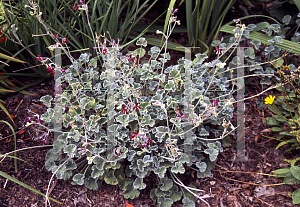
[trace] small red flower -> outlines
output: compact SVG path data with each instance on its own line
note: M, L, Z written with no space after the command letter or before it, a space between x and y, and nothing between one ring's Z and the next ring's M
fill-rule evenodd
M6 41L6 37L2 37L0 41L1 42L5 42Z
M104 55L108 53L107 48L104 48L103 51Z
M41 61L42 59L39 54L38 57L37 56L36 61Z
M178 115L182 116L183 116L183 115L180 108L178 108L177 111L177 116L180 116Z
M54 40L57 40L58 36L58 34L56 33L54 33Z
M121 112L125 113L123 114L128 114L128 112L126 108L127 107L123 107L122 111Z
M67 43L66 44L70 42L71 41L67 38L63 38L61 41L61 44Z
M130 55L128 59L129 61L134 62L135 57L131 55Z
M218 101L217 100L213 100L214 105L217 106L218 106Z
M139 108L140 109L141 109L140 105L139 107L137 102L136 104L133 108L133 111L135 108L137 112Z
M139 134L133 131L131 135L130 136L130 141L131 141Z
M79 7L76 2L74 8L72 5L70 6L72 9L74 13L76 9L77 11L79 8Z

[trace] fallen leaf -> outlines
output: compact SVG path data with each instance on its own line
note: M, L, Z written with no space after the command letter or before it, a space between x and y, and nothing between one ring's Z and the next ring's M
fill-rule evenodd
M18 98L17 98L13 101L16 102L18 101Z
M24 133L26 131L22 130L17 133L20 135Z
M126 205L125 203L126 207L135 207L133 205L126 203Z

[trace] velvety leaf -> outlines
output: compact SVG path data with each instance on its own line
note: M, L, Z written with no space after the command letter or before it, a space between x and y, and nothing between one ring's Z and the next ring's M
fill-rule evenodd
M144 182L143 184L143 179L141 178L136 178L133 184L133 187L138 190L138 189L141 190L146 188L146 184Z
M123 190L123 194L126 200L127 199L129 199L127 198L133 199L139 196L140 192L138 190L134 189L133 184L133 182L132 182L128 184L127 184L124 191Z
M157 177L163 178L165 176L166 170L167 170L165 166L161 166L163 167L159 167L153 172L157 175L159 176Z
M73 159L69 159L65 164L66 168L66 170L73 170L77 168L77 166L74 160Z
M75 154L76 146L77 145L71 144L70 145L66 145L64 148L64 153L67 153L70 158L73 158Z
M83 185L84 183L84 174L77 174L73 176L73 181L78 185Z
M210 159L211 161L215 161L218 155L218 150L211 148L207 149L206 150L205 148L204 153L209 154Z
M93 190L97 190L98 188L97 179L95 179L91 177L90 177L86 179L85 180L85 186L89 189Z
M51 100L54 98L51 96L47 95L40 98L41 103L42 101L47 107L51 107Z
M157 201L159 203L159 207L171 207L173 203L173 200L169 198L159 197Z
M177 162L176 161L175 166L172 167L171 170L173 173L177 173L184 174L185 170L185 169L182 164L181 162Z
M168 177L165 177L161 179L161 184L163 185L159 188L163 191L169 191L170 187L171 189L173 185L173 181L172 180L167 178Z
M191 198L185 197L182 199L183 205L184 203L183 207L195 207L195 202L190 199Z
M107 172L104 177L104 180L107 184L114 185L118 184L118 182L115 176L114 175L114 171L112 170L110 170L108 174Z
M206 170L207 166L205 162L196 162L196 166L199 168L200 172L204 172Z

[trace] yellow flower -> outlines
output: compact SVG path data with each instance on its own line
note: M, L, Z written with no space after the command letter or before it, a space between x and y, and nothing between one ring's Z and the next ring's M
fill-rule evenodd
M266 97L265 100L265 104L273 104L274 100L275 100L275 96L269 95L269 97Z

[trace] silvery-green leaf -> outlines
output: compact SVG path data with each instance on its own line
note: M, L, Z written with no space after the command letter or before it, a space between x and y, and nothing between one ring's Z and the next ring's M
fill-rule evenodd
M147 176L148 172L147 170L141 171L138 169L137 168L135 172L137 177L141 178L145 178Z
M166 197L171 195L171 192L167 191L163 191L160 189L161 183L160 185L159 183L158 188L157 187L155 193L157 197Z
M189 154L183 153L182 153L179 159L180 162L183 163L190 163L190 159L188 155Z
M152 91L154 91L157 86L158 86L158 82L157 81L153 81L148 84L148 88Z
M64 165L62 166L57 166L52 168L52 173L56 173L56 177L59 179L63 179L64 172L66 171L66 166Z
M244 53L245 57L250 57L248 58L254 59L255 57L254 49L253 48L250 48L246 49Z
M281 29L280 25L276 24L271 24L270 27L274 32L278 33L282 30Z
M56 153L61 154L62 150L66 144L67 143L57 140L53 142L53 152Z
M173 69L170 73L168 79L170 80L174 79L178 80L182 80L181 79L180 71L179 71L175 69Z
M184 203L183 207L195 207L195 202L190 199L191 198L185 197L182 199L183 205Z
M153 188L150 192L150 197L155 203L157 199L156 192L156 188Z
M160 183L162 184L160 188L162 191L169 191L169 189L173 187L173 182L172 180L167 178L168 177L165 177L160 180L161 181Z
M133 184L133 187L138 190L141 190L146 188L146 184L144 182L143 184L143 179L141 178L136 178Z
M153 160L151 156L150 155L146 155L143 157L143 161L146 165L146 163L150 163L154 161Z
M124 191L123 192L123 196L124 194L125 199L133 199L139 196L140 192L133 187L133 182L131 182L127 184Z
M104 177L104 180L107 184L114 185L118 184L118 182L115 176L114 175L114 171L112 170L110 170L108 174L107 172Z
M216 47L220 45L221 41L219 40L214 40L211 44L211 46Z
M203 61L209 57L205 54L201 54L199 53L195 55L197 59L196 63L199 64L203 64L201 63L205 62Z
M160 54L160 55L168 60L172 59L171 58L170 54L169 53L169 52L165 53Z
M196 162L196 166L199 168L200 172L204 172L206 170L207 166L205 162Z
M79 61L83 62L88 63L89 59L89 57L92 55L89 53L84 53L80 55L79 60Z
M66 170L73 170L77 168L77 166L74 160L73 159L69 159L65 164L66 168Z
M85 180L85 186L89 189L93 190L97 190L99 188L97 182L98 179L92 178L94 177L90 177L86 179Z
M300 19L298 19L295 21L298 25L299 27L300 24Z
M94 179L98 178L100 178L98 177L103 175L105 171L103 170L98 169L97 165L93 165L95 166L92 166L92 174L91 175Z
M173 200L172 199L163 197L159 197L157 201L159 205L159 207L171 207L173 203Z
M125 169L125 173L127 177L131 177L133 173L133 170L129 168L128 164Z
M145 49L141 48L134 50L134 54L138 55L140 59L141 58L145 55L146 52Z
M68 180L73 174L72 170L66 170L63 175L63 179L66 180Z
M209 134L205 128L201 128L201 130L199 134L201 136L209 136Z
M157 175L159 176L157 177L163 178L165 176L166 170L167 170L165 166L161 166L163 167L159 167L153 172Z
M105 149L103 148L94 148L93 151L93 153L97 154L95 155L99 155L104 152L105 152Z
M122 124L125 128L128 124L129 120L129 115L125 114L121 115L119 115L116 119L117 122L122 123Z
M64 153L67 153L70 158L73 158L75 154L76 146L77 145L71 144L67 145L64 147Z
M81 173L74 175L73 177L73 181L78 185L83 185L84 183L84 174L79 174Z
M166 88L164 89L169 91L170 90L174 92L175 92L176 88L175 86L175 82L172 80L168 80L168 82L165 86L164 88Z
M144 47L148 46L147 45L147 40L145 38L141 37L137 40L136 44L137 46L141 46L140 45Z
M51 107L51 100L54 98L52 96L48 95L41 97L40 100L42 102L48 107Z
M210 149L206 149L205 148L204 153L209 154L209 155L211 161L215 161L218 155L218 150L213 148L208 148Z
M207 169L203 172L197 171L197 176L198 178L202 178L209 177L211 175L211 171L208 169Z
M136 153L137 152L133 150L129 150L127 154L127 160L131 162L133 159Z
M141 122L142 127L146 127L144 126L149 125L151 127L153 127L155 123L155 122L151 117L149 114L146 116L144 116Z
M173 193L172 194L170 198L175 202L181 199L182 195L182 192L178 192L178 188L177 185L173 185L171 189L169 189L169 192Z
M47 153L45 159L47 161L57 161L59 158L61 154L59 153L55 153L54 154L53 149L50 149Z
M249 42L253 45L254 45L255 49L258 50L260 45L261 45L261 42L258 40L254 40L254 39Z
M283 40L281 36L275 36L275 38L274 38L277 43L283 43Z
M165 82L165 76L167 75L163 74L158 74L160 75L155 75L154 78L155 78L162 82Z
M176 162L175 164L171 169L171 170L173 173L177 173L184 174L185 170L185 169L182 164L181 162Z
M248 26L247 24L247 29L251 31L257 27L255 24L249 24Z
M282 21L284 25L288 25L289 24L291 20L291 16L289 15L285 15L282 19Z
M50 160L48 160L45 162L45 166L48 171L53 171L51 170L55 167L57 167L57 166L54 161Z

